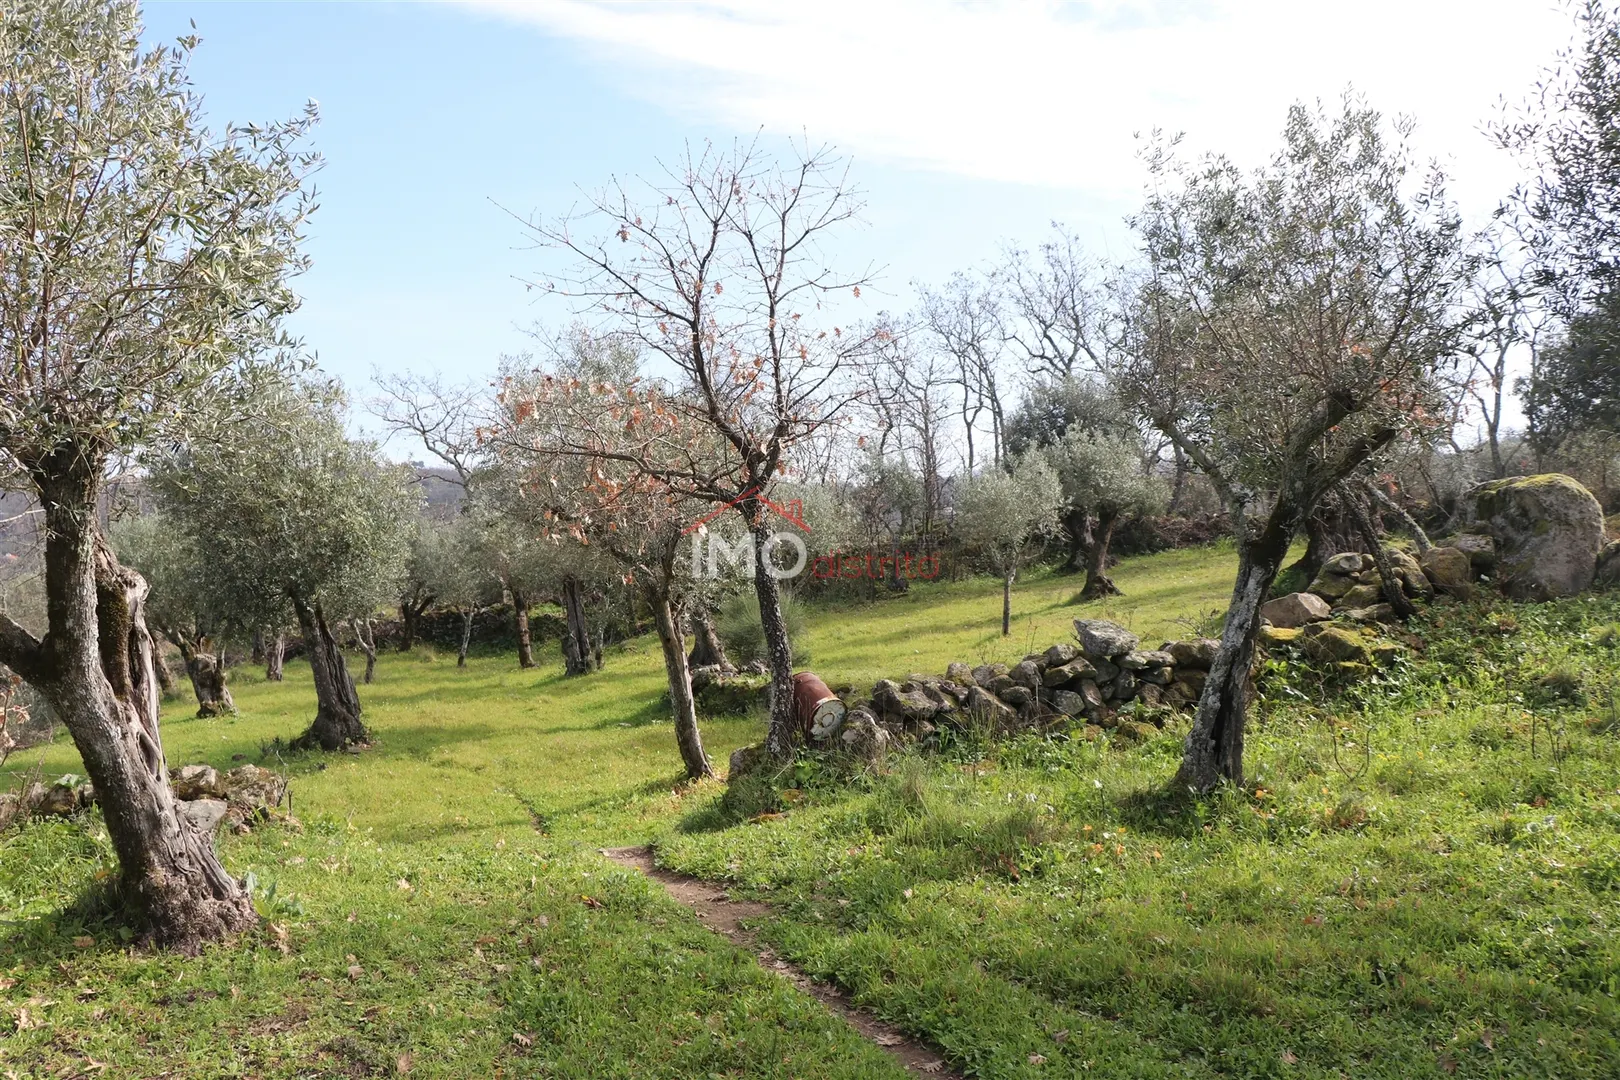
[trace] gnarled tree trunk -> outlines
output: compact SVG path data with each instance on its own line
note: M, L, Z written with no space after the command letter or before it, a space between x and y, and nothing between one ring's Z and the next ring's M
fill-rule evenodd
M1368 510L1352 492L1343 492L1341 500L1355 524L1368 551L1372 553L1381 579L1381 592L1397 617L1404 621L1410 619L1416 612L1416 608L1406 596L1400 579L1395 573L1392 561L1387 550L1380 542L1377 525Z
M585 610L581 585L577 578L570 576L565 579L562 594L562 600L567 628L562 647L566 675L586 675L599 666L599 653L593 645Z
M1016 575L1015 571L1009 569L1003 576L1003 605L1001 631L1003 637L1010 636L1011 598L1011 591Z
M225 681L224 654L223 647L216 654L208 651L209 643L207 637L199 637L194 640L184 631L168 630L165 634L179 649L198 704L197 718L204 718L235 713L236 707Z
M434 598L430 595L402 601L399 606L401 617L401 637L398 649L402 652L408 652L413 648L419 631L420 619L432 604Z
M712 766L704 750L695 712L695 705L683 634L667 592L648 590L646 597L652 609L664 659L671 698L677 745L689 779L713 776Z
M1243 747L1252 665L1260 620L1260 610L1280 569L1299 520L1299 509L1280 498L1259 533L1240 537L1239 568L1219 648L1210 669L1184 749L1184 756L1175 782L1198 793L1208 792L1224 780L1240 786L1243 782Z
M317 714L309 729L290 744L295 749L320 749L334 751L353 745L366 745L371 739L362 721L362 712L355 686L340 648L326 621L320 604L293 596L293 604L304 639L317 694Z
M267 681L281 682L284 676L285 634L278 629L274 634L266 633L265 664Z
M1120 590L1106 573L1110 544L1119 516L1115 511L1103 510L1099 512L1096 526L1092 532L1086 555L1086 580L1080 594L1081 600L1094 600L1104 596L1120 594Z
M255 664L265 663L265 629L261 628L254 631L251 641L251 650L250 661Z
M518 588L509 588L515 615L518 647L518 658L520 669L529 669L536 666L533 658L528 595Z
M1063 519L1064 530L1069 542L1069 548L1065 563L1065 570L1077 572L1086 569L1086 555L1092 545L1091 537L1090 514L1084 509L1072 508L1065 515Z
M146 582L134 570L121 566L96 531L95 510L102 460L82 447L69 444L32 472L46 519L45 579L49 632L43 643L0 615L0 661L29 681L44 697L71 734L93 784L119 864L122 894L156 943L188 953L254 925L258 919L247 891L220 865L209 836L198 832L178 811L169 783L159 731L159 703L151 637L145 619Z
M476 609L469 607L462 610L462 625L457 658L457 667L465 667L469 649L473 621L476 613Z
M706 608L699 606L694 608L690 616L693 639L693 643L688 663L690 667L731 666L723 644L716 631L711 614Z
M366 663L361 683L369 685L373 682L376 662L376 652L375 637L370 617L366 618L354 618L350 620L351 629L359 646L366 658Z

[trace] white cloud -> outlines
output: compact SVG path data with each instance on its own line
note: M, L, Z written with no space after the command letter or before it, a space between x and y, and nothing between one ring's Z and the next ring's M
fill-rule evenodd
M1129 198L1140 190L1134 134L1154 127L1187 132L1190 147L1219 149L1254 164L1276 143L1287 104L1297 99L1336 99L1350 83L1386 112L1416 116L1418 148L1447 162L1465 206L1476 211L1490 206L1512 181L1512 168L1479 131L1501 97L1516 102L1570 34L1570 19L1553 0L1217 0L1183 3L931 3L914 0L622 4L485 0L480 8L583 44L634 93L685 118L745 132L758 129L831 141L860 156L975 178L1084 191L1105 198Z

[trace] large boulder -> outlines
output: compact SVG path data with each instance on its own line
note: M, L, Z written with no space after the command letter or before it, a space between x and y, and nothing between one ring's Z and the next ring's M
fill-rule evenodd
M1331 663L1348 662L1371 663L1371 640L1361 632L1345 627L1327 623L1315 623L1304 629L1301 639L1302 647L1309 657L1319 663Z
M1261 607L1260 616L1273 626L1289 629L1330 618L1331 610L1328 602L1318 595L1302 592L1295 592L1269 601Z
M245 820L280 804L287 788L285 778L269 770L248 763L228 772L224 780L229 808L235 817Z
M1076 636L1084 653L1088 658L1109 660L1135 650L1140 644L1139 637L1110 620L1096 620L1076 619L1074 624Z
M1542 600L1576 594L1592 586L1604 540L1602 507L1587 489L1574 479L1558 473L1491 481L1474 487L1467 495L1473 519L1486 527L1496 543L1497 579L1503 590L1517 600Z

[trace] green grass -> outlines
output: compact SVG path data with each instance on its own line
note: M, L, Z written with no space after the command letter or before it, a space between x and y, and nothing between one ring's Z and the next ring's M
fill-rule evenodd
M1424 658L1326 708L1308 673L1286 662L1269 675L1278 693L1250 742L1256 787L1193 806L1160 797L1178 750L1174 731L1136 750L1041 739L894 762L886 774L848 776L808 758L783 780L789 809L783 816L717 829L718 784L682 788L655 644L639 641L609 655L604 673L567 681L553 652L529 673L510 659L384 655L362 698L379 745L360 755L311 755L287 761L300 830L271 826L220 843L228 867L254 876L265 930L193 961L129 949L114 924L74 911L114 866L99 820L29 825L0 839L0 1078L74 1074L277 1077L394 1075L613 1077L897 1077L887 1058L638 877L597 856L596 847L655 841L663 863L729 883L781 906L763 932L778 950L949 1053L975 1075L1614 1076L1619 1068L1615 925L1620 916L1620 762L1613 733L1616 648L1601 629L1620 621L1620 603L1606 598L1498 612L1443 608ZM1073 616L1107 614L1157 642L1182 635L1225 601L1236 559L1222 547L1127 560L1113 574L1126 596L1075 607L1078 578L1033 573L1014 590L1015 634L1001 639L999 587L987 581L929 585L878 603L812 610L808 635L817 670L836 686L972 659L1011 659L1065 637ZM306 726L314 705L306 668L290 664L286 684L233 678L240 717L193 721L176 701L164 721L169 762L224 766ZM703 733L715 759L761 734L758 718L706 720ZM83 771L68 741L12 758L14 770Z

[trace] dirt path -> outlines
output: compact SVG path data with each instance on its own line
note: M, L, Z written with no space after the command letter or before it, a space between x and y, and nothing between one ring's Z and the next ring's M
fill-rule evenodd
M638 871L663 885L671 896L694 911L703 924L756 955L762 967L793 982L798 989L809 994L882 1049L913 1075L963 1080L960 1075L948 1068L939 1054L855 1005L836 987L814 980L759 944L756 935L741 922L771 915L769 904L731 899L713 883L676 874L655 867L650 850L645 847L602 849L601 853L615 862Z

